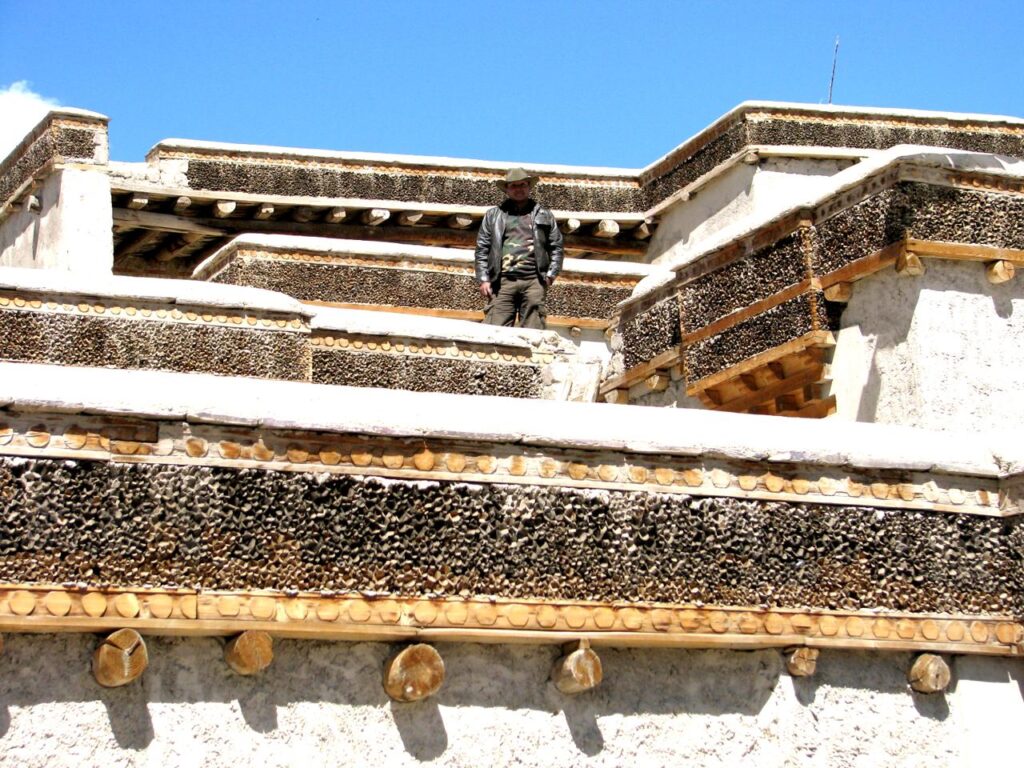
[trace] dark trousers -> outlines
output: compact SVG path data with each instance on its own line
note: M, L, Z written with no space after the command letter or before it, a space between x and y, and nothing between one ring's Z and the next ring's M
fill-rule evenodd
M520 279L510 279L504 276L500 281L496 292L485 308L484 323L503 326L513 326L518 315L520 326L525 328L546 329L546 313L545 302L547 287L540 277Z

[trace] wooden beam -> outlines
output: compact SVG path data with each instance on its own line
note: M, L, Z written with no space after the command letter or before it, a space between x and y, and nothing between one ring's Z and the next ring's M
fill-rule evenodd
M584 639L565 649L567 653L556 661L551 671L550 678L560 692L569 695L574 695L588 691L600 684L603 678L603 668L599 656L591 648L588 640Z
M390 211L382 208L374 208L361 212L360 219L363 224L374 227L379 226L390 218Z
M1013 279L1015 274L1015 268L1013 262L1006 260L998 260L986 264L986 277L989 283L994 284L999 284L1007 282Z
M150 199L146 196L141 194L132 194L127 203L127 207L131 210L143 210L148 204Z
M615 404L629 404L629 392L628 388L622 388L620 389L615 389L605 392L603 396L606 403Z
M846 303L852 298L853 288L853 283L849 282L840 282L824 288L824 295L826 300L839 303Z
M273 639L267 632L258 630L250 630L240 634L231 640L225 645L224 656L226 662L232 670L238 674L248 676L259 673L269 666L273 658Z
M902 276L920 276L924 274L926 269L919 255L909 251L904 250L899 255L896 260L895 268L897 273Z
M227 218L234 212L237 206L236 202L232 200L217 200L213 206L213 212L215 217L220 219Z
M117 257L120 259L130 257L149 250L157 242L168 234L161 230L155 230L147 229L145 230L135 230L122 244L117 250Z
M275 214L275 205L264 202L259 204L254 213L254 218L258 220L268 220Z
M291 210L291 216L292 220L302 223L308 223L312 221L316 218L316 212L314 208L310 206L299 206Z
M469 229L473 223L473 219L469 214L457 213L446 218L446 225L453 229L462 230Z
M593 236L601 238L613 238L619 234L620 229L619 225L616 221L609 219L602 219L594 225Z
M791 676L798 677L806 677L814 675L816 671L816 665L819 654L819 649L804 646L791 649L786 652L786 659L787 669Z
M913 689L918 692L927 694L943 692L948 686L951 678L949 666L941 656L929 653L923 653L916 658L908 672L908 681Z
M422 211L404 211L400 213L397 221L400 226L405 226L409 227L414 226L418 226L423 218L424 214Z
M328 210L325 216L325 222L332 224L340 224L347 216L348 212L346 208L337 206Z
M811 331L801 336L758 354L716 373L690 383L687 388L687 395L696 395L697 392L717 386L723 382L736 378L745 373L777 361L783 364L784 359L792 355L805 352L810 349L829 348L835 346L835 340L830 331Z
M667 389L670 382L670 375L666 372L658 372L648 377L644 380L644 384L650 392L661 392Z
M193 233L185 233L172 239L164 245L164 247L155 253L154 258L159 262L168 262L188 255L200 244L206 239L206 236Z
M384 675L384 689L392 699L402 702L411 702L421 700L434 694L439 690L445 679L445 665L439 653L430 645L421 643L404 647L392 656L386 663Z
M148 653L145 643L139 633L132 629L120 629L109 635L99 646L93 656L92 670L95 678L100 685L106 687L119 687L130 683L139 677L148 665Z
M227 234L224 230L205 225L194 219L165 214L114 208L112 213L115 224L137 228L156 229L167 232L190 233L204 234L210 236L223 236Z
M173 208L174 213L180 215L185 213L192 205L192 199L187 196L180 196L176 198Z

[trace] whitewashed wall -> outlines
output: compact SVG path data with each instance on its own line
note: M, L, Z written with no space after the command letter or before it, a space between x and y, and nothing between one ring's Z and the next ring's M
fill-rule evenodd
M389 645L277 641L273 666L259 678L241 678L226 669L217 639L149 639L151 663L142 680L122 689L100 689L88 669L96 638L86 635L8 635L0 677L0 764L44 766L224 765L385 766L585 765L834 766L1013 764L993 759L1017 749L1019 724L1024 713L1024 667L1019 660L969 657L953 658L953 684L946 694L926 696L910 692L905 677L909 654L822 653L815 678L794 679L785 674L782 656L774 651L601 650L606 680L598 690L573 698L560 695L546 679L557 649L533 646L440 645L449 679L437 698L414 704L392 704L381 689L381 668L390 649Z

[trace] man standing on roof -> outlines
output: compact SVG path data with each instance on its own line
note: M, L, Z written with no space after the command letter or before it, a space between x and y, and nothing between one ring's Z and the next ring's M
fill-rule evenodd
M520 327L542 329L546 327L546 293L561 270L563 258L563 238L551 211L530 198L535 179L519 167L508 171L505 179L496 183L508 197L503 203L487 211L479 228L475 256L475 270L481 294L488 300L484 322L492 325L513 326L518 315Z

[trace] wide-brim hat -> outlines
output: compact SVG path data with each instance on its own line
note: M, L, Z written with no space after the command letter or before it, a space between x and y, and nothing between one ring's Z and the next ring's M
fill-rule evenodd
M527 181L532 189L536 183L537 178L528 174L523 168L512 168L507 173L505 179L496 181L495 184L505 193L508 184L514 182Z

